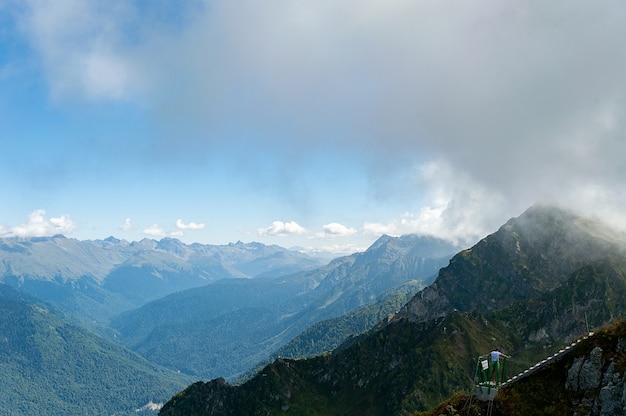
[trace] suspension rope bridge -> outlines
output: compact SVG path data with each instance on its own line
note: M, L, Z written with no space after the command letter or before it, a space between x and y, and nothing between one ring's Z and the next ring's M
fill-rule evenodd
M583 337L576 340L569 345L543 360L538 362L522 372L510 378L506 379L507 369L507 361L505 358L501 364L490 361L490 355L479 356L474 379L475 385L475 397L479 400L489 402L488 407L488 415L491 414L494 399L498 392L499 388L508 386L525 378L536 372L566 355L581 342L593 336L594 332L590 332Z

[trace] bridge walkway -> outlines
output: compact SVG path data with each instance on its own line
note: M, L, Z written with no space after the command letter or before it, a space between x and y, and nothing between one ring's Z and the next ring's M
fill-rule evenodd
M593 331L589 333L583 337L578 339L549 357L537 363L520 373L501 383L498 387L504 387L508 385L512 384L522 379L527 377L536 372L542 368L554 362L570 352L576 346L583 341L594 335Z

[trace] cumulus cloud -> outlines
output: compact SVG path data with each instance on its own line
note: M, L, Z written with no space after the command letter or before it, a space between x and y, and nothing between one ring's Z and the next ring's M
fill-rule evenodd
M363 234L377 236L384 234L398 236L404 234L412 234L429 235L448 240L456 244L469 244L491 232L513 215L519 215L525 207L522 202L509 200L502 194L488 188L471 177L443 160L437 160L414 167L412 186L423 193L424 202L419 210L405 212L393 218L388 223L366 222L363 226ZM519 211L510 212L511 205Z
M185 224L180 218L176 222L176 226L178 229L174 231L168 231L163 227L157 224L153 224L153 225L143 230L142 233L149 236L154 237L174 237L178 238L180 237L184 237L184 230L199 230L204 228L206 224L192 222Z
M366 245L361 245L350 243L345 244L337 244L318 246L310 246L302 247L298 248L301 252L313 255L317 255L332 256L333 259L337 256L343 255L347 256L357 252L361 252L365 251L369 247Z
M154 224L149 227L143 230L142 233L149 236L154 237L164 237L168 235L168 233L164 230L165 229L157 224Z
M126 218L123 223L119 226L119 230L122 231L126 232L130 231L134 229L134 226L130 218Z
M412 232L406 232L400 231L396 224L398 221L393 221L390 223L386 224L374 222L365 222L363 226L363 233L370 236L377 237L385 234L392 236L399 236L403 234L409 234Z
M177 228L185 230L185 229L192 230L199 230L205 228L205 224L192 222L186 224L180 219L179 218L176 222L176 226Z
M345 226L345 225L333 222L322 226L322 232L316 234L316 238L328 238L343 237L353 235L358 231L356 229Z
M300 235L306 233L306 229L294 221L289 222L275 221L268 227L264 228L258 228L258 236L277 236Z
M0 236L5 237L30 237L49 236L57 234L69 234L78 228L76 224L68 215L62 215L59 217L53 217L49 219L45 218L46 210L40 209L32 212L28 217L26 222L20 225L6 228L0 227Z

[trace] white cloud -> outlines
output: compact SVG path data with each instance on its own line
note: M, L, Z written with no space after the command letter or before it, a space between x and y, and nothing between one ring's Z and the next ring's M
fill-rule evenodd
M142 234L157 238L168 237L173 237L177 238L184 237L184 233L182 230L168 231L162 227L157 224L153 224L153 225L143 230Z
M359 245L351 243L345 244L338 244L318 246L311 246L303 247L299 248L300 251L305 253L314 255L317 254L332 255L333 257L350 255L357 252L363 252L369 247L364 245Z
M316 238L330 238L350 236L356 233L357 230L338 223L333 222L322 226L322 232L316 234Z
M140 84L141 78L136 76L133 62L131 58L133 50L125 34L131 31L128 27L136 17L136 11L131 8L128 2L114 0L104 3L94 1L72 0L59 0L52 3L38 0L26 0L21 10L20 27L39 54L53 94L56 98L81 97L92 99L120 99L130 97Z
M507 211L511 206L516 207L515 215L519 215L526 207L518 200L507 200L500 194L473 180L470 176L459 171L445 161L438 160L414 167L411 186L420 190L423 195L423 204L416 212L405 212L392 219L388 223L366 222L363 226L364 235L378 236L385 234L396 236L407 234L430 235L461 244L473 243L478 239L494 231L512 215Z
M258 229L258 236L275 236L300 235L306 233L306 229L298 224L294 221L289 222L275 221L268 227Z
M142 233L149 236L156 237L164 237L168 235L168 234L162 227L157 224L153 224L153 225L143 230Z
M100 97L118 99L124 98L130 85L130 77L129 70L121 59L108 53L98 52L92 52L82 58L82 77L84 91L91 97Z
M76 224L72 221L70 217L66 215L62 215L61 217L55 218L50 218L49 222L52 226L52 229L57 230L61 232L71 232L76 228Z
M6 228L0 228L0 236L5 237L28 237L49 236L57 234L68 234L77 229L77 225L69 216L65 215L48 219L45 218L45 210L40 209L32 212L28 217L26 222L17 226Z
M134 229L134 226L130 218L126 218L123 223L119 226L119 230L122 231L126 232L130 231Z
M198 230L205 228L205 224L192 222L186 224L180 219L179 218L176 222L176 227L181 229Z
M363 233L366 235L378 237L384 234L392 236L398 236L402 234L396 227L393 222L386 224L374 222L365 222L363 226Z

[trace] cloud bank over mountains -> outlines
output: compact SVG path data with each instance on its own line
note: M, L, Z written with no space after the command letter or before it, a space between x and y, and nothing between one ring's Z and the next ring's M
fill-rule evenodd
M0 225L0 237L32 237L49 236L59 234L69 234L77 228L77 224L67 215L63 215L56 217L46 218L46 211L41 209L32 212L24 223L11 227L5 227Z
M284 0L228 2L195 1L172 5L114 0L107 2L66 0L49 3L30 0L6 5L40 64L53 101L61 106L84 102L131 103L145 110L156 127L154 136L149 139L153 153L148 156L160 160L188 153L233 152L256 156L232 158L238 170L255 179L263 159L283 180L276 180L276 194L293 193L293 200L307 200L307 187L279 185L301 181L300 172L311 154L328 154L366 172L372 200L379 202L411 200L406 209L384 219L362 220L359 231L342 221L326 221L319 232L310 233L316 238L418 232L465 242L477 238L537 201L556 202L626 224L625 205L626 151L626 56L622 40L626 39L626 5L619 0L500 2L496 1L328 0L296 3ZM309 228L278 214L271 226L258 225L258 236L306 235ZM142 231L155 236L201 229L201 222L179 223L170 232L157 224Z

